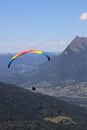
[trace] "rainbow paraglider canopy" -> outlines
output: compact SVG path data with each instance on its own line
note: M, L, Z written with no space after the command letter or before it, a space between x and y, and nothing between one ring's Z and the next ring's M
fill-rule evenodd
M10 61L9 60L8 68L10 68L11 63L17 58L22 55L26 54L27 53L34 53L39 54L45 56L48 60L49 62L50 60L50 56L46 53L42 51L38 50L28 50L18 53L12 57Z

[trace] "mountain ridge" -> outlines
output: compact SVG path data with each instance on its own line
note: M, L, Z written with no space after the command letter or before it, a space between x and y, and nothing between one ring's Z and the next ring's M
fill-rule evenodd
M82 37L76 36L70 44L68 45L66 51L68 48L75 52L79 53L80 51L84 51L85 49L86 47L87 49L87 37Z
M87 64L86 59L87 61L87 38L82 37L80 38L81 37L76 37L71 43L55 60L54 62L52 59L51 66L49 65L44 71L47 73L43 76L43 80L46 79L44 80L48 79L48 77L45 75L49 75L49 79L48 81L53 81L53 85L64 85L69 84L68 80L71 80L73 85L73 83L74 83L87 81L87 79L85 75L86 75ZM38 74L36 75L40 77L41 77L40 74L40 70ZM80 77L80 75L83 75L83 77ZM44 72L41 72L41 76L42 74ZM42 80L40 79L39 79L40 81ZM71 82L70 83L71 85Z

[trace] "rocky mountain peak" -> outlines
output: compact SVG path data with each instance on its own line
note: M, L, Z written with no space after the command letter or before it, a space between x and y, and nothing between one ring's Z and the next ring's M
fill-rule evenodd
M74 52L79 53L84 52L86 50L87 52L87 37L82 37L76 36L71 43L66 49L67 50L68 49Z

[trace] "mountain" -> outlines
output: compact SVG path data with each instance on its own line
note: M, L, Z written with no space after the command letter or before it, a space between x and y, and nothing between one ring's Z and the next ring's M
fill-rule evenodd
M87 38L83 37L79 37L77 36L61 54L57 57L55 58L57 59L52 59L52 62L47 66L43 67L43 71L41 67L41 69L37 74L37 82L42 81L40 80L49 81L51 83L53 84L51 85L63 86L76 83L83 82L87 82Z
M31 130L35 129L36 130L49 130L47 129L56 130L60 130L58 129L65 130L79 130L81 129L86 130L87 126L87 109L84 109L75 105L74 105L67 103L66 102L53 97L34 92L30 92L30 91L13 85L7 84L0 82L0 129L4 129L5 130L9 129L14 130L23 130L21 129Z

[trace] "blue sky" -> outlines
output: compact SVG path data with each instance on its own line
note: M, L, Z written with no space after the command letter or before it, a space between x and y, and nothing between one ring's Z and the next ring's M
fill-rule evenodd
M86 37L87 35L87 1L85 0L0 0L0 51L4 53L11 52L19 52L28 49L39 49L45 51L63 51L68 44L72 41L75 36Z

